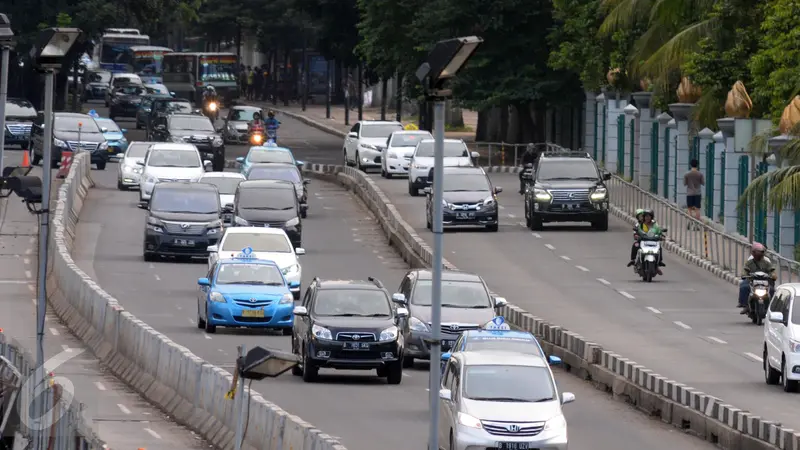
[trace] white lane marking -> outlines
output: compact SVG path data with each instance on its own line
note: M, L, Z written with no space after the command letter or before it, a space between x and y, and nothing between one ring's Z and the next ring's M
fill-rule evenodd
M65 352L69 352L68 353L73 351L74 350L67 345L65 343L63 346L62 344L62 348Z
M156 274L154 275L156 280L159 281L161 280L160 276Z
M37 306L38 304L37 300L36 298L32 298L31 300L34 306Z
M685 329L691 329L691 326L688 325L680 321L674 321L673 323L678 326Z
M629 293L625 291L618 291L621 295L629 299L634 300L635 298L634 296Z
M153 437L157 439L162 439L160 435L156 432L153 430L149 428L145 428L143 429Z
M520 226L524 228L527 227L525 223L526 222L521 221L520 222L516 223Z
M597 278L597 282L598 281L605 285L609 285L612 284L608 281L602 278Z
M23 263L26 265L30 264L30 259L28 258L23 258Z
M566 261L570 261L571 259L571 258L565 255L561 255L560 258Z
M556 250L555 249L555 247L553 245L549 244L545 244L545 247L552 251Z
M29 249L26 249L25 254L31 254L33 250L31 248L27 248Z
M653 307L646 307L648 310L655 314L661 314L661 311Z
M213 338L207 334L204 334L204 337L209 340L210 340Z
M708 339L720 344L727 344L727 342L723 340L713 336L707 336Z
M403 376L410 378L413 377L407 373L408 372L403 372Z
M763 363L763 359L760 357L752 353L748 352L744 352L744 355L760 363Z
M125 414L131 414L131 412L125 405L121 404L117 404L118 408Z
M538 233L532 233L533 236L538 239L540 239L543 237Z
M379 259L384 259L384 257L380 255L375 256Z
M150 269L155 269L155 265L152 263L150 263L149 266Z
M26 278L32 278L32 272L29 270L25 270L25 274Z
M499 209L505 209L505 207L501 205L499 205Z
M188 321L192 324L194 325L196 323L194 319L188 318Z
M94 383L98 390L102 391L106 391L107 390L105 386L101 382L97 381L98 382L94 382Z
M578 265L575 266L575 267L580 270L584 272L589 272L589 269L585 267Z
M54 328L49 328L50 333L55 336L59 336L60 334L59 330L58 330Z
M36 290L34 285L32 284L28 284L28 287L31 292L34 292Z
M513 214L508 214L508 216L507 214L508 218L514 219L516 216Z

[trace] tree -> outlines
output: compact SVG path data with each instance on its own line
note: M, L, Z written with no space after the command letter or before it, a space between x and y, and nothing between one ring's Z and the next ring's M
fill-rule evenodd
M549 63L551 67L557 70L569 71L577 75L582 83L584 88L588 90L597 90L606 84L606 73L609 67L609 45L607 41L596 37L603 20L599 0L554 0L554 16L556 23L549 36L549 41L553 48L550 54Z
M410 37L413 30L414 12L423 10L424 4L423 0L358 0L360 19L358 25L360 41L357 46L357 54L363 58L375 71L384 75L390 76L396 71L402 74L413 74L423 54L416 48L415 43Z
M354 67L358 62L355 49L359 42L359 38L357 26L360 18L356 0L294 0L294 5L297 10L306 14L312 21L316 39L316 47L326 59L339 61L349 67Z

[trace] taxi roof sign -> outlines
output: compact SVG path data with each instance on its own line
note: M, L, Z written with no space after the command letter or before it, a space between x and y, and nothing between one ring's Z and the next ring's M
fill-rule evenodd
M247 247L243 249L242 249L241 253L240 253L235 257L238 259L254 259L256 255L253 255L253 250L251 247Z
M277 143L273 140L271 139L267 141L264 146L267 147L277 147Z
M505 321L504 317L498 316L492 320L485 325L484 328L486 330L495 330L510 331L511 329L509 325Z
M87 115L88 115L93 118L98 118L100 117L96 110L93 109L89 111Z

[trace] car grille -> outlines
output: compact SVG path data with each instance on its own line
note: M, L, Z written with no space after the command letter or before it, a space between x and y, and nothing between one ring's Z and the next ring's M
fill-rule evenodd
M238 322L251 323L267 323L272 320L272 316L258 317L251 317L233 316L234 320Z
M89 151L89 152L97 150L99 143L95 142L84 142L68 141L67 144L70 150L74 152L82 150L83 151Z
M530 437L538 435L544 429L545 423L543 422L531 422L527 423L511 422L482 421L483 428L490 434L499 436L518 437Z
M282 228L286 222L282 221L249 221L247 222L251 225L249 226L259 227Z
M19 124L16 123L12 124L7 124L7 128L10 133L15 136L29 136L31 132L32 126L31 124Z
M184 223L176 222L164 222L165 228L168 233L173 234L200 235L206 230L206 224L188 224L189 226L185 228L183 227Z
M441 325L441 330L443 333L452 334L454 333L459 334L464 331L471 330L476 330L481 328L481 326L476 324L453 324L447 323Z
M261 299L241 298L237 297L232 300L237 304L241 306L248 307L263 307L271 304L273 300L269 299Z
M337 334L336 339L338 341L347 341L370 342L376 342L375 334L371 333L361 332L342 332ZM356 339L355 337L359 337Z
M549 191L552 196L553 200L559 202L568 201L572 202L587 201L589 198L589 190L583 189L576 190L553 190Z
M476 210L480 208L482 204L480 203L473 204L471 203L453 203L452 205L454 210Z

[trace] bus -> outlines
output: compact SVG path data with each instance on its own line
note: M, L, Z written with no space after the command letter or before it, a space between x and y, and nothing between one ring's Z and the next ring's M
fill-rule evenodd
M129 48L133 46L146 46L150 45L150 39L148 35L132 34L115 34L107 33L101 36L100 43L96 46L95 59L99 64L99 68L115 73L126 72L128 69L125 64L118 63L118 58Z
M186 98L201 106L202 93L206 86L212 85L226 104L230 105L235 100L239 98L239 85L237 81L239 73L239 64L237 56L232 53L192 52L181 52L165 54L162 61L163 69L163 83L171 92L175 92L177 97Z
M170 48L155 46L133 46L126 49L117 59L117 64L125 64L127 68L125 71L138 74L145 84L157 84L162 83L162 71L163 67L162 63L164 55L174 51Z
M109 28L105 30L105 33L110 34L115 34L136 35L141 35L141 33L138 29L126 28Z

